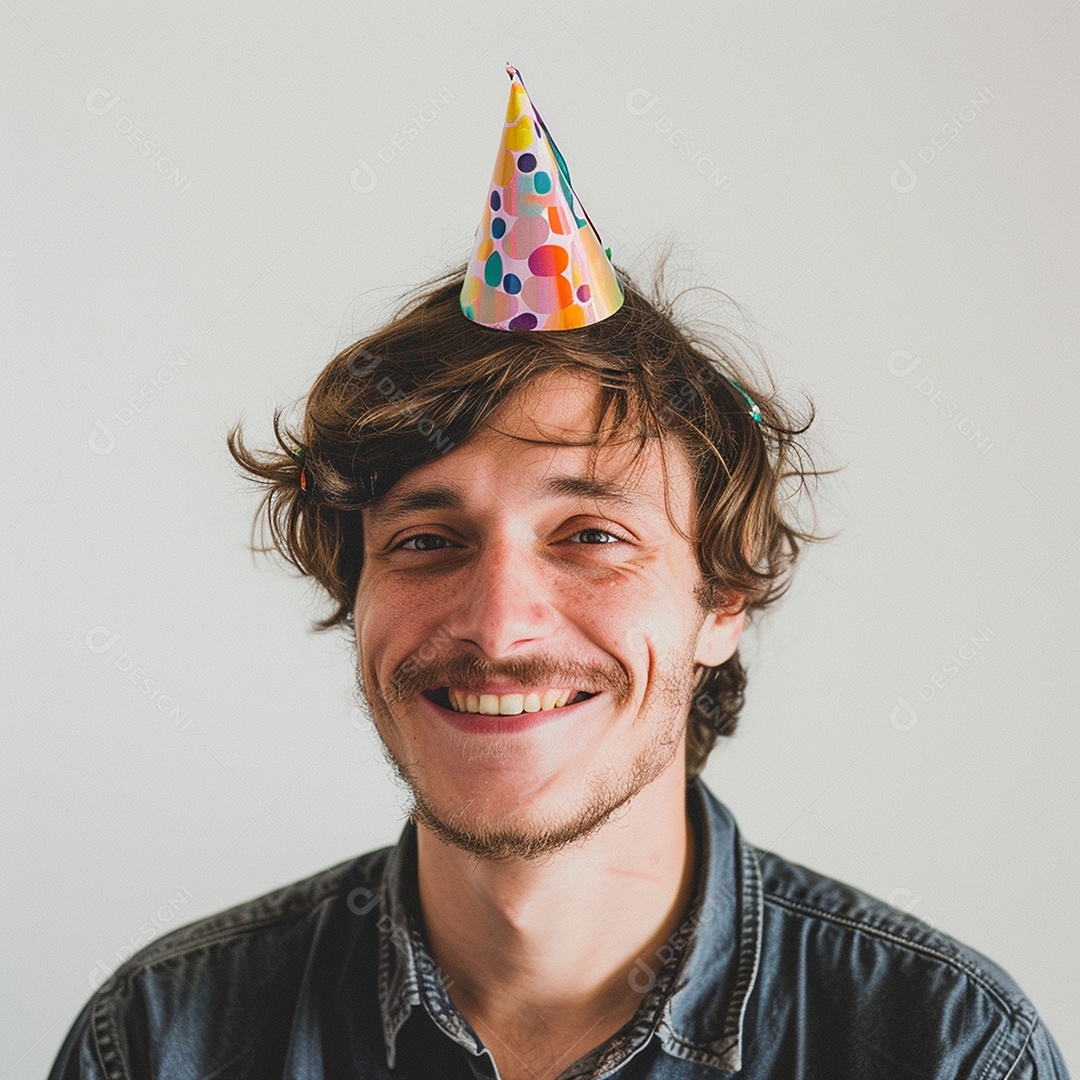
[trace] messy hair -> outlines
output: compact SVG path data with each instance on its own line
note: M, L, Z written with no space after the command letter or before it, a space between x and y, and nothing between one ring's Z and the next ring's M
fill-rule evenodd
M648 295L617 265L625 300L616 313L592 325L563 331L511 332L484 327L465 317L458 302L467 267L460 264L415 289L385 324L335 355L313 382L295 429L274 412L273 428L279 450L253 451L244 446L239 421L226 436L230 453L247 476L265 490L254 520L269 525L274 550L327 593L335 608L312 629L353 628L353 610L363 563L362 508L374 503L411 469L449 452L480 429L502 401L536 378L555 371L586 372L599 382L601 397L595 444L629 436L643 449L649 437L683 448L693 476L697 510L691 540L702 576L695 595L703 611L761 612L786 592L801 543L828 539L798 528L794 502L818 475L799 440L814 419L813 403L801 424L779 400L770 375L768 388L751 371L746 354L760 355L745 336L729 327L704 333L675 312L674 300L665 299L664 261L660 260ZM700 773L719 735L733 734L744 700L747 673L737 650L724 664L700 669L687 720L687 777Z

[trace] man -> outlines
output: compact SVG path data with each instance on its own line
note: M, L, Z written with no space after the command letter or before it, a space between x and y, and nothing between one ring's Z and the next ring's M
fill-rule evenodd
M917 920L848 887L751 847L698 775L716 735L734 729L744 680L736 649L748 614L769 604L805 535L785 520L780 478L793 453L793 431L778 403L754 392L756 419L738 388L623 276L626 300L614 316L572 335L501 335L460 320L461 268L376 334L342 352L321 375L306 401L304 455L255 456L229 437L236 458L265 481L281 547L340 603L326 625L348 626L357 646L358 680L390 759L412 795L412 816L398 843L166 935L128 960L86 1006L59 1055L52 1078L128 1077L453 1078L657 1077L1000 1078L1067 1076L1053 1040L1020 990L996 965Z
M228 444L238 463L266 486L265 506L277 549L324 588L337 607L319 628L345 627L356 647L358 687L411 805L400 841L163 936L126 961L86 1005L61 1049L51 1078L270 1078L297 1080L662 1078L1046 1080L1067 1075L1054 1041L1017 985L990 961L907 914L747 843L699 774L717 737L734 731L746 682L737 647L746 622L784 593L801 542L818 539L789 520L787 481L808 479L797 427L774 394L762 394L734 354L691 333L609 262L573 194L563 162L514 75L505 140L472 261L432 283L381 328L333 358L306 396L301 439L275 425L280 454L251 453L233 430ZM559 256L558 236L584 246ZM566 204L527 202L549 193Z

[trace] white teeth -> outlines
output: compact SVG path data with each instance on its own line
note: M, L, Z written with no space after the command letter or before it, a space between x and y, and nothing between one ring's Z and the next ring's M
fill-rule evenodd
M542 697L542 709L547 710L565 705L572 692L571 690L560 690L550 689L545 691Z
M550 688L540 693L536 692L498 695L492 694L477 694L463 689L447 688L450 706L456 711L492 715L515 715L525 712L543 711L563 707L577 692L571 688L564 689Z

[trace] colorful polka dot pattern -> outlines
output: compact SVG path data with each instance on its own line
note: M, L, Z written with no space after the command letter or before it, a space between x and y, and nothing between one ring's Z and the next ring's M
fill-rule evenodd
M566 164L526 91L517 70L507 64L511 86L502 139L481 224L460 299L463 312L470 320L500 330L564 330L592 324L612 315L623 304L623 292L603 244L571 186Z

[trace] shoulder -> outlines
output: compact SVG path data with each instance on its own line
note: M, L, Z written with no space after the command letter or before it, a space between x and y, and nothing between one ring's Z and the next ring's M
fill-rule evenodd
M67 1035L49 1080L126 1076L129 1065L144 1060L190 1055L209 1070L221 1065L206 1035L212 1028L237 1032L232 1050L241 1057L259 1054L289 1029L291 1015L301 998L319 991L319 984L337 959L352 948L354 962L374 963L374 929L382 881L391 846L372 851L170 931L131 955L112 972L90 997Z
M1030 1076L1067 1076L1054 1045L1033 1005L1011 976L991 959L918 918L859 889L771 853L745 845L760 873L762 905L762 951L760 972L765 993L781 979L789 986L794 978L815 1001L811 1010L826 1028L847 1029L862 1043L862 1052L911 1062L910 1046L919 1046L928 1068L932 1061L967 1062L960 1074L990 1077L1021 1076L1025 1060L1045 1059L1041 1069Z
M304 925L319 917L329 904L340 899L348 903L350 890L357 889L366 896L365 886L376 889L390 848L383 848L339 863L309 876L180 927L156 939L124 961L113 974L110 983L118 982L139 972L188 957L194 959L212 949L242 948L251 939L264 938L297 930L302 934Z
M127 959L117 968L109 982L119 983L138 973L187 961L200 964L209 953L220 954L278 937L303 936L313 923L324 921L328 908L339 904L354 912L368 906L367 901L379 889L388 856L393 849L387 846L341 862L310 875L186 924L160 936Z
M766 851L751 848L761 872L763 904L778 917L800 927L801 932L812 926L819 940L854 945L863 939L883 955L898 962L910 958L924 963L927 969L976 984L1008 1011L1022 1013L1031 1007L1013 979L993 961L915 916L850 885Z

